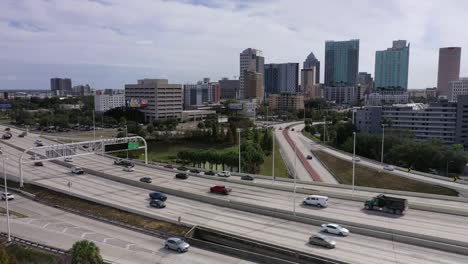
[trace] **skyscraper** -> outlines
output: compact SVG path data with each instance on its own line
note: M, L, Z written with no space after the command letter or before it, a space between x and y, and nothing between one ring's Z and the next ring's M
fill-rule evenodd
M359 58L359 42L358 38L353 40L345 41L326 41L325 46L325 86L355 86L358 72Z
M314 80L315 78L315 83L320 83L320 62L315 56L312 51L307 57L303 64L303 69L310 69L315 68L315 73Z
M459 79L460 67L461 47L447 47L445 48L440 48L439 51L438 74L437 85L438 95L448 96L449 84L450 81L455 81Z
M358 74L357 83L360 88L360 98L364 98L362 97L366 94L369 94L373 88L374 81L370 73L364 72L359 72Z
M71 79L67 78L51 78L51 91L52 91L54 95L62 95L71 94L72 92L72 86Z
M397 40L393 42L392 47L382 51L376 51L375 64L375 89L389 90L406 91L408 87L408 78L409 56L410 44L406 45L406 40Z
M267 95L271 94L288 92L289 93L296 93L298 89L299 82L298 78L299 70L299 63L282 63L280 64L265 64L264 75L264 82L265 92Z
M240 80L239 95L239 99L251 99L246 94L254 95L263 94L264 89L263 85L264 63L264 58L262 55L262 51L255 49L249 48L240 53L240 75L239 82ZM248 72L250 72L249 76L251 77L255 76L255 82L250 82L250 87L253 91L247 91L247 82L246 78ZM261 87L251 86L255 83L258 83L259 80L261 80ZM264 99L262 98L258 98L259 100Z

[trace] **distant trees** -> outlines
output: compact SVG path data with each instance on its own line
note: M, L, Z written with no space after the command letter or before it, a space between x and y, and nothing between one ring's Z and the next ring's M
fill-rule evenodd
M71 252L72 264L102 264L103 262L102 257L101 257L99 248L94 244L96 243L86 240L82 240L74 243L73 248L72 246Z
M125 107L117 107L119 108L114 108L109 110L104 113L104 117L105 116L111 117L116 120L121 120L123 117L127 120L133 121L137 123L144 123L144 115L142 112L135 108Z

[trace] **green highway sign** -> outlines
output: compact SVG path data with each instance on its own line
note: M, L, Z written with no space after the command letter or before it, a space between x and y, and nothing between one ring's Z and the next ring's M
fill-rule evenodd
M139 147L139 143L137 142L128 142L128 149L131 150L138 149Z

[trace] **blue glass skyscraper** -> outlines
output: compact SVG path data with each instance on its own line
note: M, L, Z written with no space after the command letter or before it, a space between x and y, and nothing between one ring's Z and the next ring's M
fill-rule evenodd
M406 45L406 40L398 40L393 42L392 48L382 51L376 51L375 68L375 89L380 90L393 90L398 91L407 90L408 86L409 51L410 45Z
M356 40L342 41L326 41L325 46L325 86L355 86L358 73L359 59L359 40L355 39Z

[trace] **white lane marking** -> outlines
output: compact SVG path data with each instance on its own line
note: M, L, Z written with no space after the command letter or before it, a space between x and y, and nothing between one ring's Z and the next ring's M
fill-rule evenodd
M130 247L137 245L135 244L131 243L126 245L126 249L130 249Z
M87 235L89 234L93 234L96 232L86 232L82 234L81 237L82 238L83 238Z
M103 241L103 243L107 243L108 240L113 239L117 239L112 237L111 237L109 238L105 238Z
M53 224L54 223L50 222L46 224L41 227L45 229L48 225Z
M64 233L69 229L80 228L78 227L75 226L71 227L67 227L65 228L60 232Z

